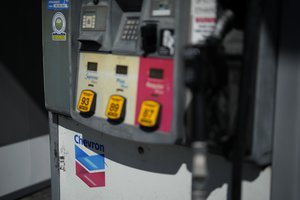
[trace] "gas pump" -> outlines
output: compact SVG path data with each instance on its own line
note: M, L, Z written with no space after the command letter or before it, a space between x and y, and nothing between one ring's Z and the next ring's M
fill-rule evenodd
M174 39L180 37L178 20L183 14L176 9L182 3L172 0L169 1L134 1L130 3L125 3L121 1L101 1L96 4L92 1L87 1L82 4L80 31L79 38L80 44L78 68L72 68L72 73L75 81L73 90L71 115L77 121L104 133L118 137L146 143L173 143L184 138L183 131L183 125L182 114L173 116L173 113L183 113L183 89L179 87L181 83L174 80L181 75L181 66L175 59L179 60L178 47L182 45ZM134 5L131 9L130 4Z
M54 199L82 199L82 195L87 199L99 198L108 199L187 199L207 199L206 186L208 169L206 160L208 152L215 152L230 159L232 151L231 141L234 134L229 127L229 121L235 121L236 113L227 102L229 86L227 79L230 73L226 65L225 53L222 48L224 36L232 29L233 12L225 10L218 1L193 0L189 1L173 0L106 0L54 1L44 1L44 58L46 98L46 105L50 112L51 142L52 159L53 193ZM250 148L249 159L259 164L265 161L252 157L254 150ZM254 155L267 155L262 149Z

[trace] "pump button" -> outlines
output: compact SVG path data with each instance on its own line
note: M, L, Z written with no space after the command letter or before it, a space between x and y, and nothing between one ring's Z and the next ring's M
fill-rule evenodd
M124 120L125 116L126 104L126 100L124 97L117 95L112 95L109 100L106 110L106 115L109 121L114 122L121 122Z
M89 117L93 115L94 115L95 111L96 103L96 93L90 90L83 90L81 93L77 107L77 108L80 112L81 115L85 117Z
M147 100L149 101L144 101L141 106L141 108L138 119L139 124L143 127L148 128L156 128L159 126L161 106L158 102Z

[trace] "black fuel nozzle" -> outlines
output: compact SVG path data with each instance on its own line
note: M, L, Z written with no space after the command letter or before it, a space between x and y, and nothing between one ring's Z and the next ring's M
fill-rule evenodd
M211 52L211 47L205 44L200 45L187 47L184 54L185 68L185 85L191 90L193 97L191 103L190 115L191 119L189 120L192 140L199 141L206 141L208 137L206 114L206 99L208 91L213 87L214 77L214 68L211 59L212 59Z
M214 30L211 36L208 38L207 43L215 43L222 42L222 41L227 34L232 30L234 21L234 13L230 10L225 10L222 14L220 18L218 20Z
M186 48L184 53L185 69L186 67L185 82L186 86L191 90L192 94L192 100L190 105L189 114L190 119L188 120L190 133L190 136L192 140L193 159L192 178L192 200L202 200L207 199L207 194L206 187L208 175L207 164L207 150L208 132L206 100L207 92L209 90L211 83L211 68L212 70L210 51L211 53L210 46L206 44L198 44L200 45L191 46Z
M192 91L192 99L189 111L189 130L192 141L193 157L192 180L192 200L202 200L207 199L206 187L208 177L207 162L206 160L207 156L208 146L211 138L215 138L216 135L227 130L227 122L228 118L227 115L223 115L223 111L219 101L224 95L223 91L227 84L224 77L228 76L226 65L222 58L222 41L229 29L232 18L233 17L232 12L224 12L224 15L219 19L215 29L211 36L202 43L186 47L184 54L184 59L186 72L185 77L185 85ZM221 114L222 118L217 116Z
M190 88L193 92L204 92L204 91L208 86L209 88L210 72L210 66L211 66L209 53L208 46L204 45L199 45L195 46L187 47L185 51L184 56L186 71L185 82L186 86Z
M191 104L192 119L191 126L193 140L198 140L202 141L210 138L211 129L218 130L225 129L221 124L223 124L224 119L216 120L215 116L222 112L218 101L225 96L224 87L225 89L228 83L228 73L225 60L224 59L224 53L222 45L222 42L227 33L232 29L233 21L233 13L229 10L225 10L219 19L211 36L201 43L186 47L184 54L184 59L186 72L185 77L185 85L191 90L193 97Z

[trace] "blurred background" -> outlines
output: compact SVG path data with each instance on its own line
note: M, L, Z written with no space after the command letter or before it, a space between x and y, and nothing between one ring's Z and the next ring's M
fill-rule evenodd
M1 134L0 145L0 199L15 199L21 197L25 194L50 186L50 155L48 123L48 117L45 109L44 102L42 55L42 24L41 1L19 1L15 2L7 1L2 3L0 15L1 19L0 38L1 38L0 51L0 90L1 92L0 105L1 114L0 119Z

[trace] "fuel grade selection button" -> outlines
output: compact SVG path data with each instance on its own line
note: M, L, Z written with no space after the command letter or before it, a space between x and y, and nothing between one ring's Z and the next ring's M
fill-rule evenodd
M149 100L142 102L141 108L138 119L138 123L140 124L141 128L145 128L150 130L154 130L158 128L159 127L160 115L161 109L161 105L157 102Z
M105 114L108 119L109 122L116 123L120 123L124 120L125 116L126 108L126 98L125 98L122 96L116 95L112 95L109 100L108 103Z
M77 106L77 108L80 112L80 114L84 117L90 117L95 114L96 100L96 93L90 90L83 90L81 93Z

